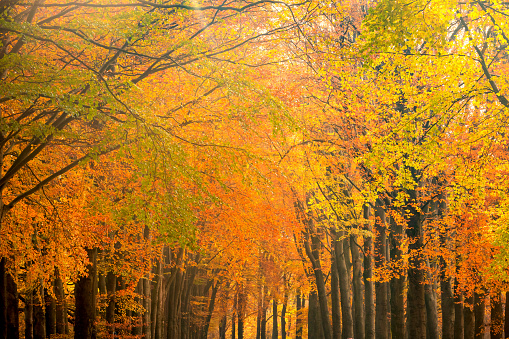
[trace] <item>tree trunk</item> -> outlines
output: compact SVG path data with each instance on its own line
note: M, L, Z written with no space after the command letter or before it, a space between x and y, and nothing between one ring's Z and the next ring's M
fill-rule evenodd
M474 339L475 335L475 315L473 309L474 301L474 297L473 295L465 299L465 302L463 310L465 311L463 313L464 317L464 339Z
M440 337L439 333L438 316L436 296L434 286L433 280L431 276L429 262L426 258L426 264L428 268L426 272L427 278L428 283L425 284L425 292L426 314L426 318L427 320L426 327L427 339L439 339Z
M288 293L285 291L284 299L282 307L281 316L281 339L286 339L286 313L288 298Z
M17 286L14 279L7 269L7 258L1 258L0 261L0 338L5 338L9 339L14 338L19 338L19 326L18 297Z
M344 339L353 338L354 334L351 304L350 276L348 272L345 255L345 246L344 242L348 241L349 246L349 241L347 237L346 239L336 240L335 245L336 264L338 268L338 274L340 290L341 307L342 315L342 338ZM342 238L344 232L339 232L339 238Z
M354 330L354 338L365 338L364 307L363 293L362 270L362 265L363 265L359 247L359 245L355 236L351 234L350 241L350 247L352 260L353 280L352 282L353 288Z
M426 314L425 291L425 276L422 268L425 264L422 257L423 239L420 217L420 213L414 205L417 204L417 192L414 190L408 190L409 198L409 202L405 208L409 210L407 226L406 232L409 239L409 249L410 253L408 275L407 311L408 315L408 328L409 338L416 339L426 339ZM412 176L415 180L416 175L415 170L411 168Z
M54 289L54 293L56 297L56 308L55 306L56 314L56 334L67 334L68 332L67 307L65 297L65 293L63 287L63 283L60 277L60 273L58 268L56 268L55 271Z
M243 339L244 337L244 322L246 303L246 295L244 290L244 286L239 286L238 301L237 306L238 328L238 339Z
M297 290L296 303L296 331L295 338L298 339L302 339L302 312L303 306L301 302L301 294L300 290Z
M320 306L318 300L317 292L313 290L309 296L308 319L308 339L322 339L324 338L322 322L321 321Z
M50 339L52 335L56 334L56 302L55 300L47 290L48 289L45 289L46 319L46 337Z
M440 284L441 288L441 297L442 319L442 339L454 339L455 331L455 311L454 296L452 278L448 276L446 276L443 267L441 274ZM445 263L442 258L442 267Z
M398 269L395 273L396 275L392 277L390 283L391 297L390 301L391 309L391 332L393 338L405 338L405 308L404 301L405 279L406 272L397 265ZM390 221L391 234L390 232L390 251L391 261L396 262L403 260L401 246L403 234L402 227L391 216Z
M388 286L387 282L382 282L378 281L375 283L376 303L376 312L375 321L376 339L388 339ZM377 198L375 208L375 225L377 238L375 244L375 266L378 270L384 268L386 263L386 230L387 232L386 223L386 216L383 202Z
M278 338L278 325L277 321L278 317L277 303L276 299L273 299L273 319L272 324L273 322L272 334L272 338Z
M335 245L332 249L331 266L331 302L332 324L332 333L333 339L341 339L341 314L339 286L339 281L337 263L335 252ZM300 299L296 300L299 304Z
M323 328L323 334L325 339L331 339L332 334L327 303L327 294L325 284L325 280L321 266L319 254L319 249L321 244L316 234L313 234L309 226L304 244L306 253L312 264L316 283L319 308L321 317L320 318L321 322L319 323Z
M33 331L33 290L28 290L25 294L25 308L24 312L25 324L25 339L32 339L34 338Z
M484 336L484 329L485 331L484 325L485 303L485 294L483 293L476 293L478 292L474 293L474 302L475 324L475 338L478 339L482 339Z
M503 325L504 318L503 314L502 295L501 293L497 293L492 295L490 300L491 310L491 324L490 329L491 339L502 339Z
M363 277L365 289L365 294L364 298L365 302L365 339L375 339L375 312L374 289L374 282L372 281L373 273L373 262L372 258L373 254L373 241L372 237L366 237L364 241L364 268ZM363 210L363 216L366 221L365 228L368 232L371 232L372 227L369 221L370 209L369 205L364 205Z
M46 325L44 303L44 289L42 286L42 280L34 294L33 298L34 302L33 311L33 335L34 339L46 339Z
M504 324L504 336L507 338L509 335L509 291L505 293L505 305Z
M96 339L96 333L95 317L96 305L97 279L96 259L97 254L97 249L86 249L90 263L87 267L88 275L80 278L76 283L75 288L75 314L74 339Z
M454 301L454 339L462 339L466 338L464 334L464 308L463 310L464 298L463 293L459 292L458 288L458 284L456 280L454 286L455 286Z

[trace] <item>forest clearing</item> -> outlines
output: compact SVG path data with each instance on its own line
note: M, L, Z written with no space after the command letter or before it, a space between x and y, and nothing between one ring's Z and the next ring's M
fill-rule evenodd
M495 0L0 0L0 339L41 339L45 338L246 339L440 339L509 338L509 212L509 2Z

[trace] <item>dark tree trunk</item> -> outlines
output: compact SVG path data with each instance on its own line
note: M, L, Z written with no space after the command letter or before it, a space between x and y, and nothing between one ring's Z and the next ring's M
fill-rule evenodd
M463 293L459 292L457 280L455 280L454 307L454 339L465 339L464 330L464 309L463 311L464 298Z
M333 246L332 250L331 267L331 302L332 324L332 333L333 339L341 339L341 314L339 286L339 279L338 275L337 262L335 253L335 249ZM299 298L297 302L300 302Z
M387 282L381 282L377 281L375 284L376 300L376 314L375 321L376 339L384 339L388 338L388 286ZM386 261L386 243L387 245L386 233L387 229L386 224L386 215L383 203L380 199L377 199L375 207L375 225L377 237L375 243L375 267L378 269L385 267Z
M345 247L349 250L348 246L343 243L349 242L348 238L344 239L338 240L335 243L336 264L338 268L338 274L340 290L342 321L342 339L353 338L354 334L351 301L350 276L348 270L345 255ZM343 232L339 232L339 239L344 235Z
M422 268L425 264L422 257L423 241L423 237L420 217L420 213L415 206L417 203L417 192L414 190L409 190L409 203L405 208L409 210L407 226L406 232L409 239L409 250L412 254L409 259L408 280L407 306L408 322L408 328L409 338L416 339L426 339L426 314L425 291L425 273ZM415 171L412 167L410 170L415 181L416 175Z
M490 300L491 310L491 324L490 329L491 339L502 339L503 325L504 318L503 314L502 295L501 293L497 293L492 295Z
M278 338L278 325L277 321L278 317L277 303L276 299L273 299L273 319L272 324L273 322L272 333L272 338Z
M155 269L155 274L154 281L151 285L152 291L151 296L152 294L151 305L151 334L152 338L157 339L161 339L162 335L160 332L161 327L160 316L162 312L161 302L162 296L162 286L163 276L161 258L156 262Z
M309 297L308 318L308 339L324 339L323 328L321 321L320 306L318 301L318 297L316 291L312 291Z
M144 339L151 339L152 332L151 327L151 283L148 275L142 279L142 303L144 310L141 318L142 320L142 332L144 336Z
M7 270L7 259L3 257L0 261L0 309L5 313L0 315L0 325L0 329L7 339L15 338L19 338L19 311L17 286L13 277Z
M24 312L25 324L25 339L32 339L34 338L33 333L33 292L34 291L30 290L25 293L25 308Z
M33 296L34 303L33 310L33 335L34 339L46 339L46 325L44 303L45 303L44 298L44 290L42 286L42 281L35 292Z
M473 295L465 299L464 310L463 314L464 316L464 339L474 339L475 335L475 315L473 310L474 304L474 299Z
M286 313L288 298L288 293L285 291L284 299L282 307L281 316L281 339L286 339Z
M268 288L266 285L263 287L262 304L262 309L260 329L260 339L266 339L267 328L267 317L268 301L267 297L268 293Z
M56 314L56 334L68 334L67 308L63 286L63 283L60 277L59 269L57 268L55 269L54 292L56 298L56 308L55 306Z
M231 339L235 339L236 337L236 318L237 308L238 298L238 294L236 293L235 295L233 308L233 312L231 318L231 329L232 327L231 334Z
M318 324L323 327L323 334L325 339L331 339L332 334L327 303L327 294L325 284L325 280L321 266L319 254L319 250L321 243L316 234L311 233L311 227L308 227L307 238L304 242L306 253L311 262L313 268L317 290L317 293L321 320Z
M372 237L366 237L364 241L364 269L363 276L365 291L365 339L375 339L375 312L374 289L374 282L372 281L373 273L373 262L372 258L373 254L373 241ZM364 219L366 220L365 229L369 232L373 229L369 221L370 210L369 205L365 205L363 209Z
M79 279L76 283L75 288L75 314L74 339L96 339L96 333L95 319L96 303L97 281L96 259L97 255L97 248L92 249L87 249L87 252L90 263L87 267L88 275Z
M442 270L440 283L441 287L441 297L442 319L442 339L454 339L455 333L455 305L452 278L446 275L443 268ZM442 258L442 267L445 263Z
M405 338L405 311L404 298L405 280L406 272L398 266L399 270L395 272L397 275L392 277L390 283L391 297L390 301L391 309L391 332L393 338ZM402 252L401 247L403 234L402 227L391 216L390 221L391 234L390 232L390 251L391 261L397 262L402 260Z
M353 278L352 284L353 289L354 331L354 338L365 338L364 307L363 292L362 269L363 264L358 243L356 237L352 235L350 238L350 248L351 250Z
M485 297L484 293L474 293L474 302L475 324L475 338L478 339L482 339L484 336L484 325L485 303Z
M106 276L105 280L106 280L107 301L106 314L106 321L108 329L108 333L113 336L115 329L115 323L114 321L115 317L116 301L116 297L117 277L113 272L109 271Z
M219 290L219 282L216 282L213 286L208 308L207 316L205 322L203 329L202 336L203 339L206 339L208 335L208 332L214 309L218 288Z
M238 300L237 306L238 328L238 339L243 339L244 337L244 322L246 303L246 296L243 285L239 287Z
M296 303L296 331L295 338L298 339L302 339L302 312L303 306L301 302L301 294L300 290L297 290Z
M47 290L45 289L46 319L46 337L49 338L53 335L56 334L56 302L55 300Z
M131 334L138 337L142 335L143 333L143 323L142 316L135 311L132 314L132 322ZM139 306L137 307L143 307L143 278L139 280L135 290L136 295L135 300L135 301Z
M438 316L436 296L433 280L431 276L429 262L426 258L426 264L428 268L426 273L428 283L425 284L425 292L426 314L426 318L427 320L426 327L427 339L439 339L440 337L439 333Z
M504 336L507 338L509 335L509 291L505 293L505 306L504 325Z

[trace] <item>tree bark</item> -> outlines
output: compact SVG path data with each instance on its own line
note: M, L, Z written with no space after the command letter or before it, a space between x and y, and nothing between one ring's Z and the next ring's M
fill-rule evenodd
M272 324L273 322L272 334L272 338L278 338L278 322L277 324L278 314L277 303L276 299L273 299L273 319Z
M46 314L46 337L50 339L52 335L56 334L56 302L55 300L47 290L46 288L45 290L45 294Z
M332 249L331 266L331 302L332 324L332 333L333 339L341 339L341 314L339 286L339 281L337 263L335 252L335 245ZM298 303L300 302L300 299L297 299Z
M25 321L25 339L32 339L34 338L33 333L33 292L32 290L28 290L25 294L25 309L24 313Z
M502 293L493 293L490 299L491 311L491 324L490 329L491 339L502 339L503 325L504 317L503 312L502 297Z
M465 335L464 334L464 309L463 311L464 298L463 294L458 289L458 284L456 279L454 285L455 290L454 297L454 339L464 339Z
M44 289L42 286L42 281L41 281L37 288L37 292L36 290L33 297L34 302L33 311L33 335L34 339L46 339L46 323L45 319L44 298Z
M375 227L377 236L375 244L375 266L378 270L384 268L386 263L386 233L387 229L386 224L386 215L384 206L382 200L377 198L375 206ZM382 282L378 281L375 283L376 303L375 330L377 339L388 339L388 286L387 282Z
M284 299L282 307L281 316L281 339L286 339L286 313L288 298L288 293L289 292L285 291Z
M365 305L365 339L375 339L375 312L374 289L374 282L372 281L373 273L373 262L372 258L373 254L373 237L366 237L364 240L364 269L363 276L365 297L364 295ZM365 226L366 231L371 232L372 227L369 221L370 211L369 205L364 205L363 210L363 216L366 221Z
M484 330L485 330L484 326L485 304L485 294L483 293L476 293L478 292L474 293L474 302L475 324L475 338L478 339L482 339L484 336Z
M474 296L472 295L465 299L465 302L463 310L464 322L464 339L474 339L475 335L475 315L473 310L474 304Z
M425 292L426 314L426 320L427 318L426 327L427 339L439 339L440 337L439 333L438 316L435 288L432 277L431 277L429 261L426 259L427 270L426 272L428 281L425 285Z
M423 268L425 264L422 257L423 241L423 237L420 217L420 213L415 206L417 203L417 192L414 190L408 190L410 200L405 208L410 212L407 216L407 227L406 232L409 239L409 249L410 253L408 275L407 311L408 313L408 328L409 338L416 339L426 339L426 314L425 291L425 278ZM416 176L414 168L410 168L414 180Z
M302 312L303 306L301 302L301 294L300 290L297 290L296 303L296 331L295 338L298 339L302 339Z
M97 271L96 266L97 248L92 249L86 249L90 263L87 266L88 275L82 277L76 282L75 289L75 299L76 307L75 314L74 339L95 339L97 334L95 322L96 301L97 283Z
M362 269L362 265L363 265L361 256L359 246L354 235L350 235L350 246L352 262L352 272L353 270L352 279L353 290L354 330L354 338L365 338L364 307L363 292Z
M323 329L320 311L320 307L316 291L312 291L309 296L308 319L308 339L324 339Z
M54 293L56 297L56 331L57 334L67 334L68 332L67 308L63 286L63 283L60 277L60 273L58 268L56 268L55 271L54 289Z
M338 274L340 290L341 307L342 317L342 338L344 339L353 338L354 334L354 330L352 314L351 301L350 276L347 268L345 256L345 246L344 242L348 241L349 246L349 238L339 240L335 240L335 246L336 264L338 268ZM343 236L345 232L339 232L339 239Z
M395 276L392 277L390 282L391 296L390 302L391 308L391 332L393 338L405 338L405 308L404 301L405 279L406 272L402 269L398 267L398 271L394 272ZM403 234L402 226L397 223L394 218L390 217L390 227L391 231L390 236L390 251L391 261L398 262L403 260L401 246Z

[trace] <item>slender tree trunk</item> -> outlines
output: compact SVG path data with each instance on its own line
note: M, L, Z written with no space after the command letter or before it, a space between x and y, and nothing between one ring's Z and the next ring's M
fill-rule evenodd
M46 337L49 338L55 334L56 334L56 302L55 300L47 290L45 288L45 292L46 314Z
M19 311L18 313L19 305L18 296L17 285L13 276L6 270L3 272L4 274L5 288L4 292L5 300L4 308L6 312L6 338L10 339L19 338ZM2 274L2 271L0 268L0 274Z
M373 273L373 241L372 237L366 237L364 241L364 268L363 277L365 289L365 298L364 296L365 304L365 339L375 339L375 312L374 289L374 282L372 281ZM365 228L368 232L371 232L372 227L369 221L370 211L369 205L364 205L363 210L363 216L366 221Z
M90 263L87 267L88 275L79 279L76 283L75 288L75 299L76 307L75 314L74 339L96 339L96 333L95 317L96 305L97 279L96 259L97 255L97 248L92 249L87 249L87 252Z
M33 292L32 290L28 290L25 294L25 309L24 313L25 323L25 339L32 339L34 338L33 331Z
M286 312L288 300L288 293L289 292L285 291L284 299L282 307L281 316L281 339L286 339Z
M237 305L238 303L238 294L236 293L234 298L234 302L232 315L231 318L231 329L232 327L231 334L231 339L235 339L236 337L236 315L238 307Z
M324 339L323 329L320 311L320 306L318 301L318 297L316 291L312 291L309 297L308 318L308 339Z
M44 303L45 305L44 296L44 289L42 286L42 281L41 281L35 292L33 298L34 302L33 311L33 335L34 339L46 339L46 327L45 312Z
M409 190L409 203L405 208L409 210L407 227L406 232L409 239L409 249L410 253L408 275L408 282L407 305L409 338L416 339L426 339L426 314L425 291L425 276L422 268L425 264L421 252L423 248L423 237L420 217L420 213L415 206L417 203L417 192L414 190ZM414 169L410 168L413 179L417 177Z
M331 339L332 334L327 303L327 294L325 286L325 280L321 266L319 254L319 248L321 244L316 234L311 233L311 227L308 227L307 239L304 241L306 253L312 264L316 283L318 300L321 318L320 316L321 322L319 323L323 328L323 334L325 339Z
M344 339L353 338L354 334L354 329L352 313L351 302L350 276L347 267L345 256L345 246L344 242L348 241L349 246L349 240L347 238L335 241L335 246L336 264L338 268L338 274L340 290L341 307L342 315L342 338ZM343 235L343 231L339 233L340 239Z
M142 316L142 324L144 339L151 339L152 332L151 327L151 288L150 277L148 273L147 276L142 280L143 294L143 304L144 312Z
M466 338L464 332L464 311L463 307L464 303L464 298L463 293L459 292L458 283L456 279L454 285L455 290L454 297L454 317L455 315L454 324L454 339L462 339Z
M337 263L335 252L335 246L333 246L331 256L331 302L332 324L332 333L333 339L341 339L341 314L339 286L339 281ZM298 304L300 301L298 298Z
M504 335L506 338L509 337L509 291L505 293L505 303L504 324Z
M387 282L382 282L378 281L375 283L376 301L376 314L375 321L376 339L388 339L388 286ZM385 267L386 261L386 233L387 229L386 224L386 215L383 203L380 199L377 198L375 208L375 225L377 237L375 244L375 267L378 269Z
M491 339L502 339L502 335L504 323L503 324L504 318L503 312L502 297L502 293L496 293L491 296L490 300L491 312L491 324L490 329Z
M405 309L404 300L405 280L406 272L397 265L398 269L395 276L392 277L390 282L391 296L390 302L391 308L391 332L393 338L405 338ZM391 216L390 221L391 234L390 232L390 251L391 261L396 262L403 260L401 247L403 234L402 226L397 223Z
M363 292L362 269L363 262L362 261L359 245L355 236L351 234L350 241L350 245L352 261L353 279L352 283L353 287L354 331L354 338L365 338L365 327L364 316L365 312L364 307Z
M484 336L484 329L485 331L484 325L485 303L485 294L483 293L474 293L474 302L475 324L475 338L478 339L482 339Z
M296 331L295 338L298 339L302 339L302 312L303 306L301 302L301 294L300 290L297 290L296 303ZM333 338L336 339L340 339L338 338Z
M262 313L260 329L260 339L266 339L267 329L266 330L267 324L267 319L268 299L267 297L268 293L268 288L265 284L263 288L262 303Z
M68 329L67 322L68 322L67 317L67 308L63 286L63 283L60 277L60 273L58 268L56 268L55 271L54 289L54 293L56 297L56 331L57 334L67 334L67 327Z
M244 322L246 303L246 295L244 290L244 286L239 286L239 290L237 307L238 325L238 339L243 339L244 337Z
M438 316L436 296L432 277L431 277L429 261L426 258L426 264L428 268L426 272L427 278L428 283L425 284L425 292L426 314L426 318L427 320L426 327L427 339L439 339L440 337L439 333Z
M272 334L272 338L278 338L278 325L277 321L278 317L278 313L277 304L278 306L276 299L273 299L273 319L272 324L273 322Z
M464 316L464 338L467 339L474 339L475 335L475 314L473 310L474 306L474 296L472 295L465 299L464 310L463 314Z

